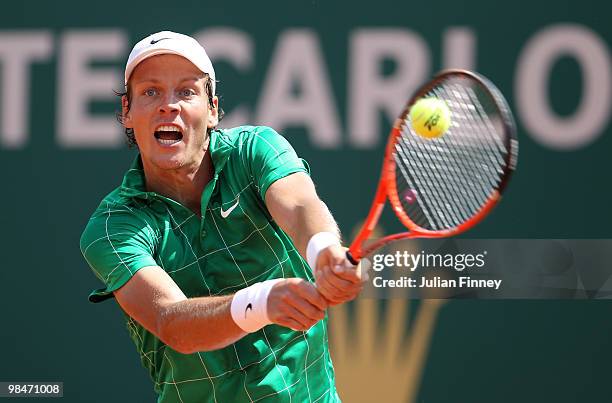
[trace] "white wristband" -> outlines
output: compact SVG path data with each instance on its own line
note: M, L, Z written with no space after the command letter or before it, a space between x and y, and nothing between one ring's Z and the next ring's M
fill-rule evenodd
M267 300L272 286L283 279L274 279L254 284L237 292L234 296L231 303L231 316L235 323L243 330L248 333L252 333L257 331L267 325L272 323L267 314Z
M340 241L335 233L328 232L319 232L312 236L308 243L306 251L306 255L307 261L309 265L314 272L316 268L316 264L319 253L324 249L332 245L340 245Z

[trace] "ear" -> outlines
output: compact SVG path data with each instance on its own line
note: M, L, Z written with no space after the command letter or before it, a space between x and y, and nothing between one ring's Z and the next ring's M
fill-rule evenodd
M133 126L131 118L131 114L128 107L129 102L127 98L124 94L121 98L122 110L122 123L125 128L133 128Z
M217 126L219 122L218 107L218 97L214 96L212 101L213 103L212 107L209 106L209 113L207 126L210 130L211 129Z

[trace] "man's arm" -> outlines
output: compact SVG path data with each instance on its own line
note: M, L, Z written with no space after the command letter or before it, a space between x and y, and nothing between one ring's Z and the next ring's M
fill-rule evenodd
M322 232L329 232L334 234L339 238L339 231L336 223L326 205L319 199L312 181L306 173L297 172L276 181L269 187L265 195L266 206L273 218L284 231L290 236L301 255L305 258L307 246L313 235ZM316 267L312 267L315 273L317 286L320 293L333 305L354 299L363 286L359 273L346 258L346 249L338 244L329 246L321 251L316 262Z
M248 334L240 328L232 318L231 307L234 295L214 297L187 298L177 285L165 271L156 265L139 269L129 281L114 293L116 299L124 311L144 327L173 349L184 354L200 351L209 351L223 348ZM281 280L274 284L267 299L267 312L271 322L297 330L306 330L324 317L324 311L327 307L326 303L318 294L311 284L301 279L294 278Z
M312 181L308 175L301 172L297 172L276 181L268 188L265 197L266 206L274 219L279 225L290 237L301 255L306 257L306 248L311 236L319 232L331 232L340 237L339 230L334 219L324 203L319 199Z
M197 351L207 351L224 347L243 337L246 333L240 329L232 319L230 312L232 296L207 297L188 299L177 285L164 270L156 266L142 268L122 287L114 292L116 299L124 311L131 317L173 349L185 354Z

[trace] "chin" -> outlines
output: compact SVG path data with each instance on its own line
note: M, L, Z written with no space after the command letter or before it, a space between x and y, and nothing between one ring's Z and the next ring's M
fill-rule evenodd
M164 156L162 157L158 156L151 159L151 163L159 169L168 170L173 170L181 168L186 165L185 159L178 156Z

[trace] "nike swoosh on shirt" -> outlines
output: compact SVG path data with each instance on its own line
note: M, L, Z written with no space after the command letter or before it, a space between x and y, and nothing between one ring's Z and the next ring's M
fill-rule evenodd
M223 212L223 208L221 206L220 213L222 217L223 218L227 218L232 211L238 206L239 202L239 198L238 198L235 203L235 204L231 206L231 207L224 211Z

